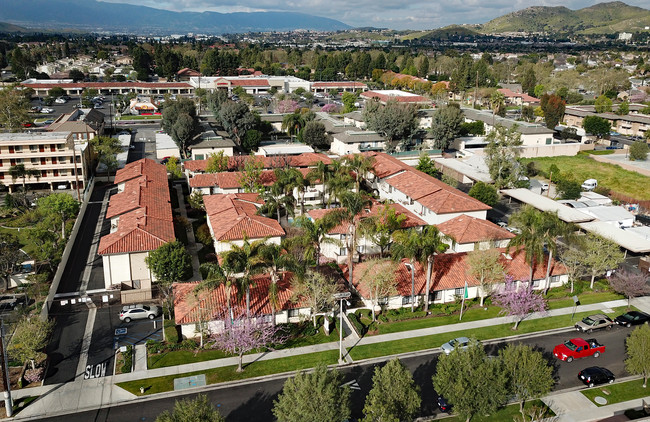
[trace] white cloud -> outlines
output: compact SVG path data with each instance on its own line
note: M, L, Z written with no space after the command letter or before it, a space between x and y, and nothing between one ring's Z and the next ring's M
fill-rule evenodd
M195 12L212 11L221 13L263 11L286 11L297 12L336 19L354 27L363 26L388 27L394 29L432 29L452 24L475 23L483 23L502 15L533 6L564 6L574 10L596 4L594 0L537 0L533 2L529 0L418 0L403 1L387 0L249 0L180 0L176 1L162 0L107 0L116 3L127 3L175 11L191 11ZM627 4L650 9L650 0L626 0Z

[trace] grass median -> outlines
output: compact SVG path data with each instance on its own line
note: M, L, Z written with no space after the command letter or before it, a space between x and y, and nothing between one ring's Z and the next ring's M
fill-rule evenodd
M572 318L571 314L529 320L525 320L520 323L517 331L512 331L513 323L504 324L479 328L449 332L420 337L408 338L378 343L357 346L349 349L349 354L355 361L370 358L435 348L453 338L464 336L471 337L481 340L486 340L507 337L565 327L571 327L576 322L587 316L599 312L595 311L579 312ZM626 307L613 308L616 314L626 311Z
M328 365L337 363L339 350L328 351L253 362L244 366L244 371L240 373L236 372L236 366L229 366L188 373L142 379L120 383L116 385L136 395L141 396L170 391L174 390L174 379L194 375L205 374L207 384L214 384L223 382L232 381L285 372L311 368L319 364L324 364ZM145 394L140 393L140 387L145 387Z
M645 397L650 395L650 389L646 388L643 388L643 380L639 379L620 383L613 384L581 391L581 393L599 407L602 406L594 401L595 397L600 396L606 399L608 404L613 404Z

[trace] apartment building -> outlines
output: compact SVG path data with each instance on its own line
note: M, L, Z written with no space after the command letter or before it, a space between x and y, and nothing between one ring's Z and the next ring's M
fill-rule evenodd
M17 187L28 184L33 187L55 189L67 189L79 187L81 189L85 186L90 174L90 150L87 144L75 145L73 132L26 132L24 133L0 133L0 183L8 187L10 192L14 192ZM13 178L10 169L21 164L28 170L37 170L41 174Z

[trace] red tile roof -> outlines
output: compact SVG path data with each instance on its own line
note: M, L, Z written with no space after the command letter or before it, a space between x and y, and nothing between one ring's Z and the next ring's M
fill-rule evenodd
M375 153L375 166L373 173L401 192L420 203L437 214L452 213L487 210L492 208L443 182L416 169L385 153Z
M461 215L443 223L437 225L438 229L443 233L454 238L457 243L462 244L479 242L484 241L511 239L516 236L508 231L489 221L480 219L466 215Z
M455 289L464 287L466 280L469 286L478 286L480 282L470 274L467 262L467 253L451 253L437 255L435 259L430 291ZM527 281L530 275L530 266L526 263L524 250L513 252L510 260L503 255L504 249L499 249L502 253L500 260L507 274L513 276L515 280ZM411 272L404 264L409 259L402 259L397 267L396 276L398 294L402 296L411 296ZM425 294L426 276L426 266L422 267L417 261L415 267L415 295ZM369 292L367 286L363 283L359 284L359 278L365 271L367 263L359 263L354 266L354 279L353 284L364 298L369 298ZM536 265L533 277L536 280L546 277L547 258L543 262ZM551 275L566 275L566 268L559 262L551 260ZM348 268L344 268L344 276L348 279L349 275Z
M351 88L364 89L368 87L365 83L349 81L340 81L338 82L312 82L312 88L339 88L337 87L346 88Z
M183 165L185 169L190 171L193 172L203 172L206 170L207 166L207 160L188 160L183 162Z
M173 287L175 322L180 325L194 323L201 319L210 320L222 319L224 314L227 314L227 299L225 286L221 285L214 289L196 291L199 282L190 282L188 283L174 283ZM272 309L268 295L271 280L268 274L254 276L250 291L250 310L252 315L272 315ZM293 275L289 272L285 272L278 284L278 310L296 309L304 306L300 301L296 303L292 301L294 293L291 287L291 282ZM233 286L230 293L231 306L236 317L245 315L246 311L245 295L241 295L241 299L237 300L238 294L237 287ZM204 315L200 314L199 304L203 308Z
M119 216L117 231L101 237L98 249L98 254L102 255L138 252L155 250L163 244L175 240L175 235L165 166L156 163L152 160L143 159L129 164L116 173L116 183L124 183L124 191L111 197L106 215L108 219Z
M256 215L257 209L255 205L262 203L256 194L219 194L203 196L205 209L213 231L215 240L222 242L240 240L245 237L256 239L267 237L285 236L285 232L276 220Z

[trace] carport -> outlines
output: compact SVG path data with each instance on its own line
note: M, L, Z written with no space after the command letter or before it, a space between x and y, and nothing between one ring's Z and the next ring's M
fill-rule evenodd
M567 206L554 200L523 188L518 188L514 189L510 189L502 190L501 193L522 203L527 204L541 211L556 212L560 219L568 223L582 223L594 220L594 217Z

